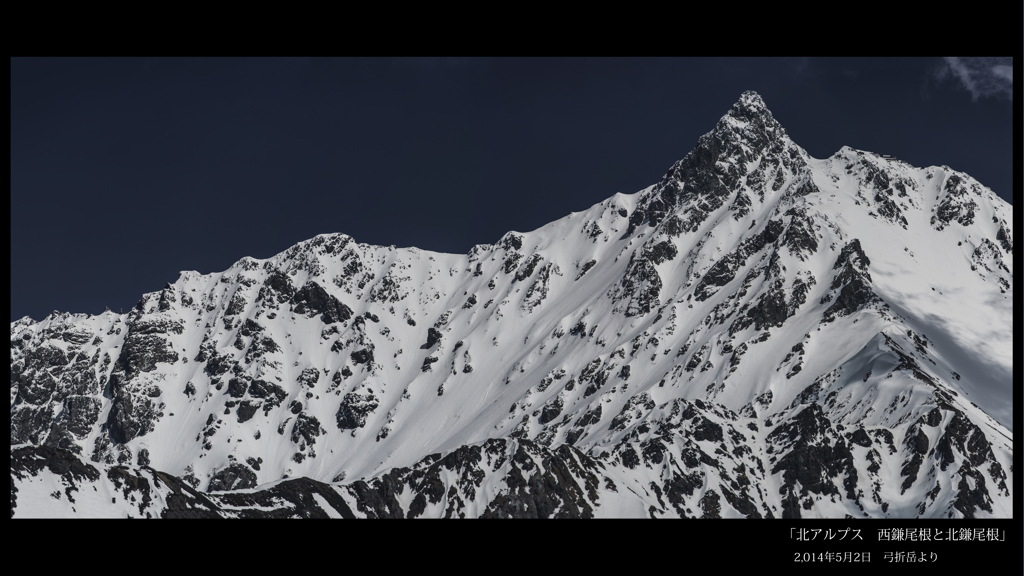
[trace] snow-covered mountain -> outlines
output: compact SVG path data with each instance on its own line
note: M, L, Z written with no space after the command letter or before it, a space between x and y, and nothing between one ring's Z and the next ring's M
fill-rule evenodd
M1012 207L971 177L946 167L923 167L845 147L826 160L812 158L789 138L757 94L747 91L709 133L656 184L631 195L620 194L528 233L513 232L461 255L360 244L344 234L320 235L265 260L244 258L222 273L182 272L177 281L145 296L128 314L53 314L38 322L26 317L11 324L12 516L360 516L1011 517L1012 504Z

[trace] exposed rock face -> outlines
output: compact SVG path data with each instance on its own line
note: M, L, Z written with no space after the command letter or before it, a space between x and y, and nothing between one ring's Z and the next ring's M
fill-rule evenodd
M821 299L822 304L826 303L835 298L834 303L826 310L821 322L830 322L837 316L848 316L879 300L873 291L871 285L872 280L868 270L870 261L861 248L859 240L854 239L844 247L834 265L832 270L838 270L834 277L829 290Z
M357 393L355 392L346 394L337 413L337 424L339 429L346 430L360 428L365 425L368 415L372 413L379 405L377 399L372 390L368 390L363 393Z
M741 246L714 264L700 280L694 290L695 299L699 302L703 301L716 292L715 288L724 286L731 282L750 256L759 252L779 238L782 232L783 226L781 222L772 220L766 225L763 231L744 242Z
M159 363L174 364L180 359L168 340L169 335L183 334L184 328L180 323L161 313L153 314L141 313L147 303L144 298L129 317L126 337L109 379L108 388L113 401L108 415L107 425L112 441L122 444L152 431L156 420L162 416L159 404L154 400L163 393L145 374L155 372Z
M107 426L113 441L122 444L153 430L153 421L163 414L158 413L152 401L147 398L141 398L121 389L115 393L110 412L108 413Z
M244 258L221 274L188 273L147 295L127 314L52 314L37 322L28 317L11 323L12 516L102 509L135 517L599 517L619 512L646 517L1006 517L1012 507L1012 209L970 177L945 167L919 168L848 147L819 161L791 141L756 93L745 93L727 115L654 185L630 196L621 194L532 232L512 232L461 255L360 244L342 234L321 235L265 260ZM972 344L971 333L992 334L984 344ZM55 481L63 490L39 493Z
M979 188L976 183L969 186L959 175L953 174L948 177L943 185L941 197L941 201L937 207L931 221L932 225L940 231L954 222L964 226L969 226L974 222L975 210L979 207L972 196L978 194Z
M624 276L621 283L621 298L629 297L625 311L625 316L645 315L660 304L659 296L663 285L662 281L652 261L643 257L630 263L630 268Z
M297 443L304 442L311 446L315 444L317 438L321 433L321 427L319 422L315 416L310 416L300 412L297 416L292 431L291 438L293 443Z
M257 477L255 473L247 467L241 464L233 464L215 473L210 482L207 492L224 491L252 488L257 485Z
M293 309L296 313L305 314L311 317L319 314L322 321L326 324L331 324L337 322L345 322L352 317L352 310L342 303L318 284L311 281L297 291L291 300L293 304Z

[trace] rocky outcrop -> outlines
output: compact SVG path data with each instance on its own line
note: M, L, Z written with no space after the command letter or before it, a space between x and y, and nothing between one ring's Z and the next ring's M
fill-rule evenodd
M319 315L324 324L332 324L338 322L346 322L352 317L353 313L349 307L342 303L334 296L330 294L316 282L310 281L296 292L291 299L294 312L313 317Z

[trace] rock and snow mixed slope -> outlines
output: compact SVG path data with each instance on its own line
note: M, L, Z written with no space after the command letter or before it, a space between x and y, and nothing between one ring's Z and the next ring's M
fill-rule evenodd
M267 260L244 258L222 274L183 272L176 282L143 297L129 314L53 314L39 322L24 318L11 324L12 516L84 515L361 516L1010 517L1012 505L1012 207L970 177L947 167L920 167L846 147L828 159L815 159L790 140L756 93L747 92L659 183L632 195L619 195L529 233L511 232L462 256L361 244L342 234L317 236Z

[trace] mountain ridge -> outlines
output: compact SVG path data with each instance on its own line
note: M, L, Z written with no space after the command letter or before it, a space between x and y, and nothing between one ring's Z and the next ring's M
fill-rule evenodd
M512 232L461 255L359 244L345 234L318 235L267 259L242 258L223 273L182 272L177 281L145 296L128 314L68 315L12 321L12 445L41 445L76 451L102 466L152 466L209 492L245 489L301 475L347 488L351 510L374 509L367 503L389 490L421 494L431 506L399 500L375 512L440 515L439 501L454 515L558 515L556 510L632 510L628 515L731 516L1009 515L1012 429L1012 208L968 176L943 167L920 168L847 147L820 161L792 142L756 93L746 91L709 133L657 183L634 194L617 195L530 232ZM458 453L502 464L475 468L489 484L438 473L429 492L417 468ZM525 500L531 480L558 496L544 504ZM551 476L574 481L579 491L559 492Z

